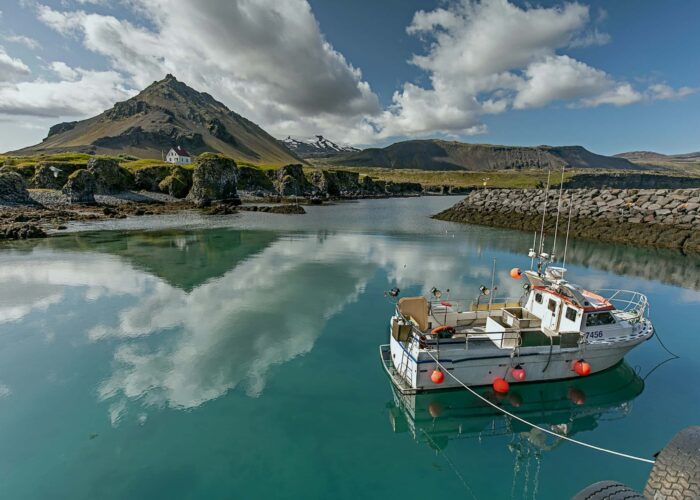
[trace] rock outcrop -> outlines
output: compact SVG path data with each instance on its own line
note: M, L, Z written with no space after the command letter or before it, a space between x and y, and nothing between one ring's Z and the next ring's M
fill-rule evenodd
M298 164L293 164L282 167L276 171L276 177L273 182L277 193L283 196L307 196L313 194L313 186L306 178L303 171L302 165Z
M62 190L65 195L68 196L70 203L95 203L96 182L93 174L89 171L85 169L79 169L72 173L68 179Z
M559 220L559 235L565 234L571 199L571 236L604 241L680 249L687 252L700 252L700 189L659 190L582 189L564 191L562 197L562 211ZM545 190L478 189L471 192L464 200L435 216L436 219L535 231L539 230L545 201ZM548 215L545 220L545 226L549 235L554 233L559 192L553 189L547 196Z
M117 161L112 159L95 157L88 160L87 169L94 177L96 194L108 194L121 192L134 188L134 177L132 173L119 165Z
M68 180L68 177L73 170L69 172L59 166L56 166L52 164L41 163L36 166L34 175L30 181L30 187L37 189L53 189L57 190L62 188Z
M264 171L255 167L243 166L238 166L238 175L237 188L241 191L247 191L262 194L269 194L274 192L273 178L274 171Z
M192 186L192 180L193 176L192 172L181 167L176 166L171 169L170 174L161 181L158 186L160 191L176 198L185 198L188 194Z
M159 184L167 177L171 174L172 167L168 165L155 165L151 166L145 166L134 171L134 184L137 189L156 192L159 191Z
M234 160L216 154L204 154L197 158L194 168L192 180L192 187L187 197L191 201L199 206L205 206L214 201L238 200L237 187L238 168Z
M31 201L25 180L21 175L15 172L7 171L0 172L0 203L19 204L25 204L33 202Z

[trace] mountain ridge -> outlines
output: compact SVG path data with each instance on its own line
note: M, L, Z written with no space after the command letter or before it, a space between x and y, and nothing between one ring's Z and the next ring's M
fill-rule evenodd
M434 139L422 139L398 142L383 148L371 148L330 159L331 163L352 167L380 167L398 169L445 170L490 170L544 168L559 168L566 166L577 168L593 168L623 170L640 170L645 168L626 159L600 155L591 152L581 146L544 146L528 147L467 143Z
M340 144L326 138L322 135L316 135L311 138L301 138L288 136L281 141L286 147L302 158L323 157L328 157L346 153L359 152L360 149L350 145Z
M10 153L23 155L43 153L57 153L69 151L97 154L124 154L147 158L159 159L170 147L181 145L194 154L209 152L222 153L240 161L258 164L277 164L298 163L301 159L255 123L229 109L207 93L196 91L169 73L165 78L150 85L135 96L125 101L115 103L113 107L94 117L79 121L59 123L51 127L47 136L42 142Z

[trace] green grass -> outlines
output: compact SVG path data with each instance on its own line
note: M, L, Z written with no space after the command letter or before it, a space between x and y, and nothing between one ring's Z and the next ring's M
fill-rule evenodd
M173 165L161 160L151 159L137 159L139 160L134 160L123 162L122 161L121 165L129 170L134 171L144 168L154 167L161 166L169 166Z

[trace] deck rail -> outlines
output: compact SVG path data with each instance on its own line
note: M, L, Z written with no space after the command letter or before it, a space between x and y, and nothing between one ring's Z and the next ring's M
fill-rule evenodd
M641 321L646 315L649 305L648 299L644 294L635 291L620 289L598 289L593 292L604 298L613 305L618 313L623 313L628 321L633 322Z

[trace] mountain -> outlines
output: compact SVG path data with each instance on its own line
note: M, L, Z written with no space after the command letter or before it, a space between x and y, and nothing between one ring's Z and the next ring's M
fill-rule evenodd
M330 157L345 153L359 152L359 149L348 145L340 145L320 135L317 135L312 138L308 139L293 138L289 136L281 141L287 148L302 158L317 157Z
M16 151L10 154L25 155L71 151L98 154L124 154L147 158L160 159L169 148L176 145L184 146L190 153L219 152L240 160L257 164L277 164L298 163L300 158L256 124L232 111L208 94L194 90L171 75L167 75L163 80L155 82L131 99L117 103L110 109L97 116L83 121L62 123L53 126L42 143Z
M591 152L580 146L564 146L556 147L548 146L526 147L477 144L471 144L454 141L432 140L411 140L396 143L384 148L371 148L334 158L330 161L339 165L352 166L381 167L399 169L444 170L495 170L506 169L560 167L564 165L576 168L626 169L641 169L645 168L625 159L599 155Z
M673 170L682 173L698 173L700 170L700 152L682 154L668 155L650 151L634 151L617 154L615 157L626 159L636 164L651 168L660 168Z

